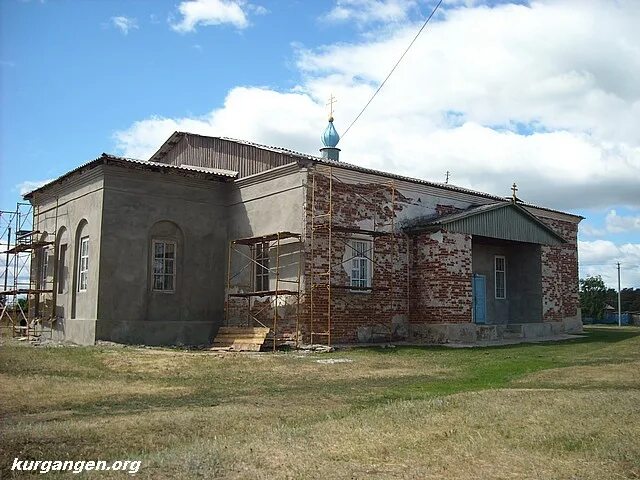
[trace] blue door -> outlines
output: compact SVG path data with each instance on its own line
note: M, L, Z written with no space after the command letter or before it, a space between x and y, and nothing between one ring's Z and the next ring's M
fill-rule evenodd
M486 277L483 275L473 274L472 289L473 308L472 312L473 320L476 324L486 324Z

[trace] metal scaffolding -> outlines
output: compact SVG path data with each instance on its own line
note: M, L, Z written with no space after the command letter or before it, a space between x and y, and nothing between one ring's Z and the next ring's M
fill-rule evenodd
M230 326L231 299L246 299L245 323L247 327L254 327L256 323L262 327L269 328L272 336L272 347L275 352L278 345L290 339L281 335L279 329L279 317L288 301L295 301L295 347L299 347L301 271L303 253L302 234L289 232L278 232L273 234L233 240L229 243L227 273L227 282L225 306L225 326ZM288 266L294 265L295 275L289 278L283 278L283 259L292 254L296 261ZM252 298L269 297L267 302L257 310L252 310ZM260 315L272 307L271 326L259 319ZM234 256L241 261L235 272L232 272ZM249 282L243 285L237 282L244 275L249 277ZM266 274L266 283L257 284L257 278ZM283 249L289 245L294 249L286 253ZM257 260L256 253L259 248L262 261ZM275 260L275 266L270 265L271 259ZM271 281L274 277L273 288ZM287 284L293 288L286 288Z
M0 327L10 329L11 335L31 339L39 337L44 334L46 327L51 331L54 314L53 300L49 295L54 293L53 284L55 279L48 275L49 258L48 249L56 242L48 240L47 232L38 230L39 216L30 203L18 202L14 211L0 210L0 247L4 250L0 253L3 263L0 297ZM54 246L53 259L57 258ZM56 226L57 224L57 206L56 208Z
M392 320L396 310L395 287L397 248L397 235L395 231L395 217L397 193L394 180L375 184L373 189L367 188L363 189L343 181L334 174L332 166L322 166L316 165L312 173L310 217L309 311L310 340L313 345L320 336L329 347L332 342L332 325L334 314L334 290L345 292L368 292L389 291L386 297L386 306L389 312L388 319L384 314L385 305L378 305L380 312L378 324L388 329L389 341L392 335ZM372 276L370 285L364 287L341 284L334 281L336 268L353 259L357 255L365 258L370 262L371 268L377 267L377 275ZM336 216L335 205L336 187L352 196L355 202L361 202L367 213L356 219L350 218L347 223L357 222L359 226L342 225ZM378 261L379 239L388 239L391 249L390 266ZM367 253L356 252L350 243L354 236L370 237L371 247ZM334 256L334 245L337 242L344 245L352 255L346 259L335 261ZM376 285L377 276L389 277L389 287ZM382 193L389 194L389 202L382 204L375 198ZM318 297L326 296L326 304L317 309ZM326 188L323 198L319 198L322 187ZM391 210L388 214L382 214L387 207ZM322 261L326 250L327 262ZM370 225L370 228L361 228L363 224ZM363 297L351 300L362 302ZM342 297L343 301L347 301L348 297ZM321 250L325 245L325 251Z

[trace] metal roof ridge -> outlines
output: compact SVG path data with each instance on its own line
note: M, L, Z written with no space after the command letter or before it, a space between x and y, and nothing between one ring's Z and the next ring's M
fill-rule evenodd
M346 162L328 160L324 158L281 147L268 145L230 137L206 135L182 131L175 131L163 144L151 158L160 153L165 146L169 144L170 140L176 136L187 135L209 138L219 139L270 151L286 154L314 162L372 174L405 181L468 194L498 201L510 201L510 197L505 197L464 187L432 181L428 180L365 167ZM529 207L583 219L582 216L522 201L521 205Z
M429 223L434 225L444 223L446 223L471 216L478 215L478 214L496 209L505 207L512 204L512 202L507 201L497 202L498 203L471 206L466 209L457 212L446 214L435 218Z
M539 227L566 243L566 239L552 228L527 210L521 205L513 201L505 201L500 203L471 207L463 211L445 215L438 217L426 224L436 226L443 225L476 215L480 215L490 211L502 208L513 208Z

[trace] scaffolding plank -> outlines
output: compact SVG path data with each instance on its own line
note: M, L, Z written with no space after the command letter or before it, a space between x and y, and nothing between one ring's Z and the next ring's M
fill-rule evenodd
M315 225L315 230L328 230L330 227L333 232L347 233L360 234L375 237L389 236L392 232L373 230L363 229L356 227L350 227L332 224L324 223L325 224Z
M374 230L363 229L356 227L349 227L334 225L332 230L348 233L358 233L367 235L375 237L386 236L391 234L391 232L387 232Z
M257 296L285 295L298 295L299 293L298 291L288 290L284 290L280 289L278 290L260 291L256 291L236 293L229 293L228 296L231 297L238 297L243 298Z
M21 253L40 248L54 244L54 242L36 241L38 242L34 242L19 244L8 250L1 252L3 254L12 254Z
M21 289L15 289L3 291L0 291L0 295L14 295L26 294L49 293L53 293L53 289L33 289L23 288Z
M251 237L238 239L232 241L232 243L242 245L250 245L272 241L280 239L281 240L289 239L294 238L300 239L302 234L285 231L279 232L262 236Z
M347 290L366 291L387 291L390 289L387 287L358 287L349 285L345 285L331 284L331 288Z

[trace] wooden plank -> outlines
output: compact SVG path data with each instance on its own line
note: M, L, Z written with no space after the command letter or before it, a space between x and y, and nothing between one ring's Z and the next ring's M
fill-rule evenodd
M270 328L260 327L220 327L218 334L224 333L235 334L251 332L258 334L265 334L269 332Z
M212 349L218 350L223 349L230 351L260 351L263 344L270 329L262 327L221 327L213 341Z

